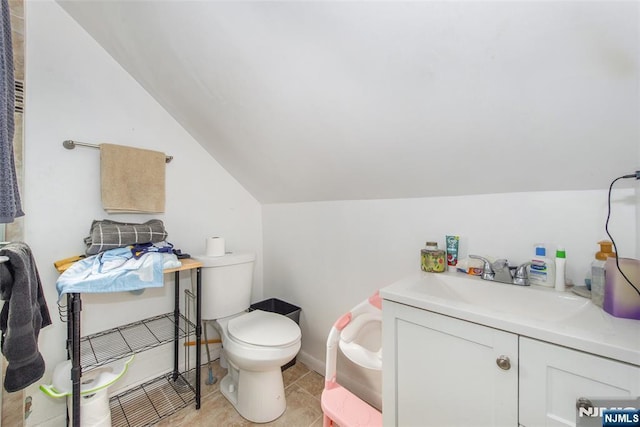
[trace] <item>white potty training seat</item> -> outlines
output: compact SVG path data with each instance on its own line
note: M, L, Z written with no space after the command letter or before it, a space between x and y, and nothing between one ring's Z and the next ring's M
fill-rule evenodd
M229 367L228 374L221 380L220 389L223 394L243 417L253 422L261 423L273 421L285 411L286 405L281 367L295 357L301 347L301 334L299 326L291 319L280 314L258 310L253 311L216 320L216 325L221 335L223 348Z
M80 405L81 409L80 424L84 427L111 427L111 417L108 393L108 388L122 377L126 372L134 358L133 354L129 359L123 359L107 365L83 373L81 378ZM52 397L66 397L68 401L68 412L69 420L73 419L73 405L72 398L73 386L71 380L71 361L67 360L55 366L51 385L40 385L40 390Z

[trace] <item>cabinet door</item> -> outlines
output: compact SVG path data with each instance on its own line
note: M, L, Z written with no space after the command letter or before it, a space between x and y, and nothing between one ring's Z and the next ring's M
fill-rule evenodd
M551 426L576 426L576 400L581 397L599 397L636 396L640 395L640 367L619 362L575 350L527 338L520 337L520 380L519 384L520 402L520 424L526 427Z
M517 426L517 378L518 372L517 335L468 322L391 302L385 301L383 312L383 414L385 426ZM510 367L498 367L497 360L502 356L510 360Z

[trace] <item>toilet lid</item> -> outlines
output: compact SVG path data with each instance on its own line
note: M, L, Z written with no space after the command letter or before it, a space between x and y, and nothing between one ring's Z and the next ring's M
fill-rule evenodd
M232 319L228 322L227 329L230 336L235 339L250 344L260 346L283 346L291 344L299 340L301 335L298 325L292 320L280 314L259 310L255 310L243 315Z

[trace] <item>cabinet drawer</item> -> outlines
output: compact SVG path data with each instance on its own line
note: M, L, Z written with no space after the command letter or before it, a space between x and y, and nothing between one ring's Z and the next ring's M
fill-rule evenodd
M520 424L527 427L542 426L576 426L576 400L581 397L603 397L636 396L640 395L640 367L520 336L519 342L520 360L519 402Z

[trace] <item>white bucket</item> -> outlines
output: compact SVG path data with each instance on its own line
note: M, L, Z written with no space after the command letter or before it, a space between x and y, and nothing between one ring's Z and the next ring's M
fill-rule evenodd
M93 394L87 395L82 395L80 398L80 425L83 427L111 427L111 416L109 403L109 399L106 388ZM72 420L73 408L72 396L68 396L68 403L69 419Z

